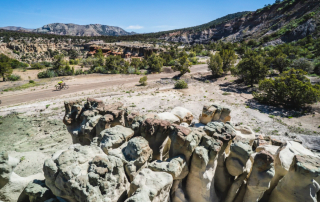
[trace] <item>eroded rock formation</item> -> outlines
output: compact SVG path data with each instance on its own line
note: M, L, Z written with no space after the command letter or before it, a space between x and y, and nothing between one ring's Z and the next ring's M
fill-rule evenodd
M281 201L317 201L320 191L320 158L297 142L289 141L283 143L262 135L256 136L248 126L234 127L229 118L230 111L217 107L210 120L204 127L189 127L192 115L184 109L177 108L170 113L178 118L180 124L184 122L183 126L163 119L157 115L142 115L134 112L130 113L121 103L106 105L101 101L89 98L85 103L78 101L65 103L66 113L64 121L72 135L76 134L75 138L80 144L71 145L69 149L58 152L44 162L43 170L45 178L44 183L40 177L35 181L29 180L20 186L20 193L10 198L6 192L5 201L12 201L16 199L34 201L56 200L79 201L103 201L114 202L118 201L135 202L141 201L164 202L244 202L258 201L265 202ZM0 180L1 186L5 187L16 179L13 170L17 162L4 153L0 155Z

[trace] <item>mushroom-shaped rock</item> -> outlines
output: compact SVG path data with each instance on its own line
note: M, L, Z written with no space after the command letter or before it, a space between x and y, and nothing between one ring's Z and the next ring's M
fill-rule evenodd
M139 172L131 183L130 186L130 190L128 194L129 198L124 202L168 202L169 200L169 195L173 180L172 175L169 174L164 172L155 172L149 169L145 168Z
M301 155L299 154L294 157L288 173L281 179L276 187L273 191L270 197L269 201L286 202L299 202L303 201L306 202L310 202L317 201L317 191L319 194L320 186L320 158L312 156L306 155Z
M148 118L142 124L140 131L141 136L145 138L148 142L150 147L153 151L153 155L152 159L155 160L162 160L164 156L168 157L169 148L170 144L169 139L169 135L172 131L171 127L170 129L171 123L169 122L164 120Z
M108 154L108 151L119 147L120 146L125 142L126 142L133 137L134 133L134 132L132 129L123 127L124 126L118 125L117 126L107 129L101 132L100 135L101 139L100 146L105 153Z
M226 166L229 173L230 174L235 177L238 176L247 171L249 173L251 168L252 167L248 168L246 166L251 154L253 153L252 148L250 145L243 142L239 142L239 141L231 144L230 149L230 153L226 160Z
M170 148L169 155L171 158L179 155L184 155L186 159L188 165L189 165L190 159L193 152L200 142L202 137L206 135L204 131L202 129L194 128L186 128L182 126L174 125L172 127L172 132L170 135L170 140L171 144Z
M188 166L186 163L186 161L184 155L180 155L175 157L167 159L167 161L162 161L156 160L158 161L153 161L152 163L148 164L148 168L154 171L159 172L165 172L171 174L173 178L173 180L183 179L184 178L188 175L189 171Z
M177 116L172 113L168 112L162 112L164 113L160 113L156 115L160 118L159 119L163 120L168 121L171 123L178 124L180 124L180 120Z
M170 112L179 118L180 120L180 122L187 122L185 123L191 124L191 123L193 119L193 117L192 112L185 108L181 107L176 107Z
M149 146L148 142L145 138L141 137L136 137L131 139L126 143L125 143L120 147L109 152L109 155L115 156L119 158L121 158L125 165L125 170L129 178L130 182L133 180L135 175L142 169L146 167L147 167L148 163L152 158L152 150Z
M67 150L51 159L47 159L44 164L45 183L56 196L60 197L72 202L79 201L117 201L125 193L129 186L129 183L126 176L123 165L122 160L113 156L108 156L98 147L94 145L88 146L73 145Z
M262 197L264 193L270 186L271 179L272 179L275 173L274 168L274 160L273 156L269 153L265 151L260 151L262 152L257 153L254 158L254 161L251 173L247 183L247 189L243 200L244 202L248 202L259 201Z
M203 108L202 114L200 115L199 119L201 123L206 124L212 121L216 121L225 123L231 120L230 114L231 110L229 108L225 108L218 105L212 104L214 105L205 105Z
M215 171L217 163L218 154L222 146L222 142L206 135L203 136L200 144L196 147L191 160L190 171L186 183L186 187L188 198L190 202L200 202L213 201L217 200L217 196L215 194L213 185L212 181L213 181L215 175Z

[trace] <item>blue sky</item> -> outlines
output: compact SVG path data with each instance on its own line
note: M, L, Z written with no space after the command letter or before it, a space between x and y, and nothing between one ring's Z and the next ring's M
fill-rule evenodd
M244 1L235 0L142 0L137 1L131 0L43 0L1 0L0 13L0 27L9 26L19 26L27 28L36 28L41 27L46 24L58 22L62 23L89 24L102 24L114 26L118 26L128 31L134 31L139 33L154 32L194 26L206 23L215 19L231 13L242 11L253 11L264 6L266 4L272 4L276 0L242 0Z

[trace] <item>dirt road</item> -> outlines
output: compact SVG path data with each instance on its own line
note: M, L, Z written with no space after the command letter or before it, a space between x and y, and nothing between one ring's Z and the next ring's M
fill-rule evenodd
M103 75L99 76L100 80L105 77L105 80L109 81L96 82L92 81L88 82L84 82L81 84L69 85L69 89L66 90L56 91L52 88L53 89L42 89L34 91L24 91L17 93L6 95L1 95L0 97L1 103L0 107L11 105L19 104L20 103L34 101L40 99L44 99L51 98L71 93L79 92L88 90L92 90L104 87L116 86L117 85L132 83L138 84L138 82L141 77L140 75L133 75L127 76L122 79L116 78L112 78L112 75ZM148 81L153 81L158 80L164 78L171 78L176 75L178 75L178 71L174 73L168 73L154 74L148 75ZM208 68L206 64L196 65L191 67L191 73L206 72ZM90 78L93 79L95 78Z

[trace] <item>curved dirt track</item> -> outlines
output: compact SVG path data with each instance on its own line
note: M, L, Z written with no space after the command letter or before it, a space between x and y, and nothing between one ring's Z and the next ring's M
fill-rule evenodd
M74 85L69 85L69 89L66 90L56 91L52 89L49 89L17 93L9 95L0 96L1 103L0 107L11 105L19 104L20 103L34 101L40 99L44 99L51 98L71 93L79 92L89 90L93 90L98 88L114 86L124 84L133 83L137 84L142 75L133 75L127 78L119 79L110 79L110 75L105 75L107 81L92 83L86 83ZM171 78L176 75L178 75L178 71L174 73L168 73L154 74L148 75L148 81L158 80L162 78ZM196 65L191 68L191 73L203 72L207 71L207 65Z

